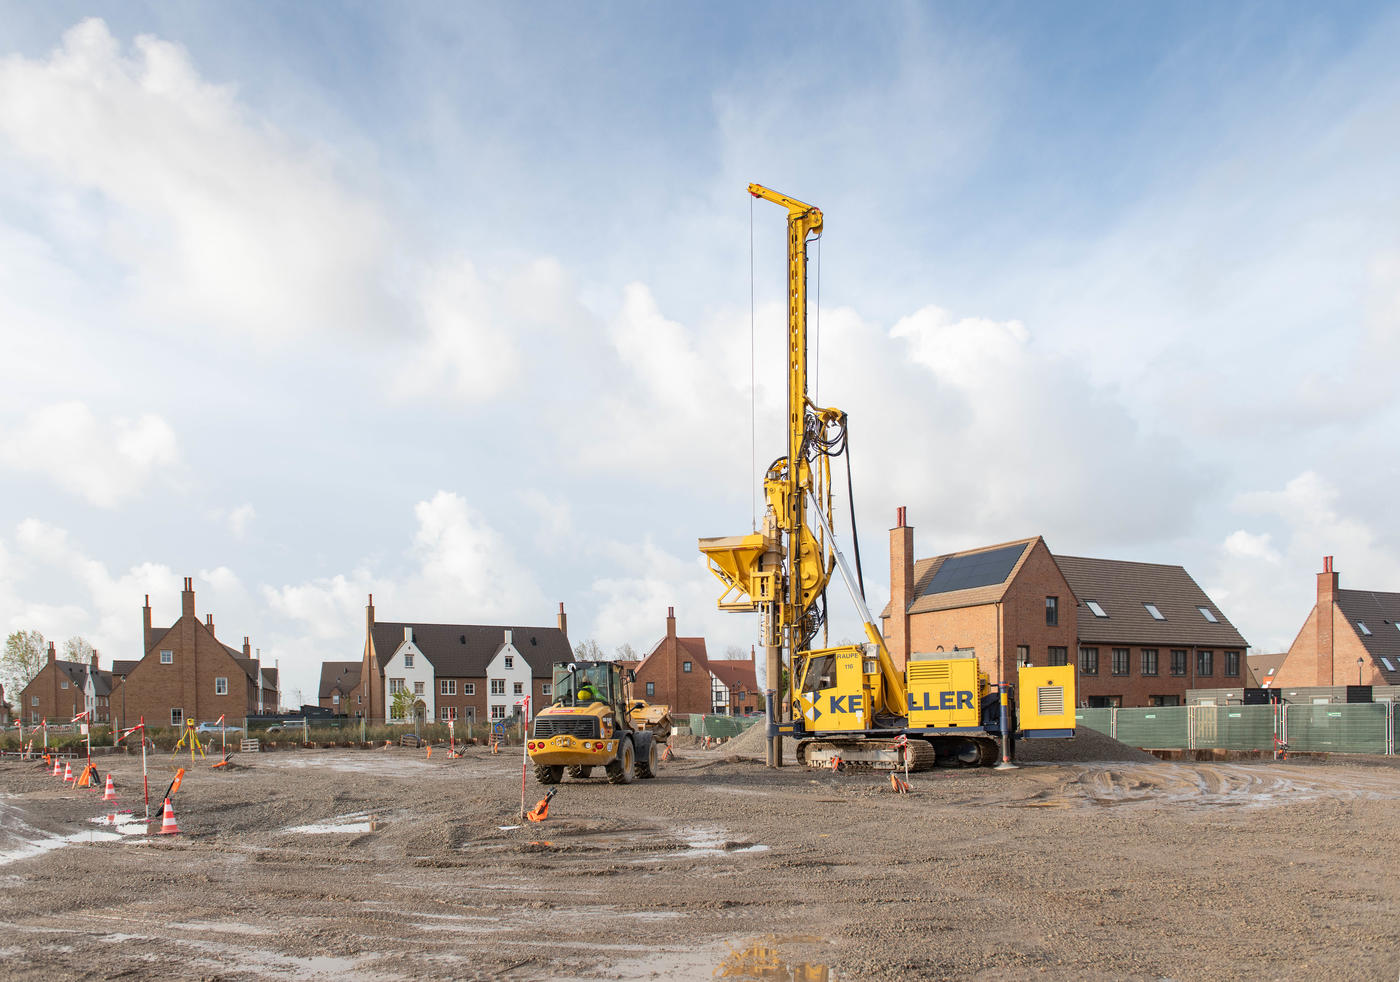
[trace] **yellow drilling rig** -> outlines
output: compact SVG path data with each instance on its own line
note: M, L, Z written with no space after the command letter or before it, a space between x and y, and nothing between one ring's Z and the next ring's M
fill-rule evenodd
M935 765L972 766L1010 763L1015 739L1074 736L1075 667L1019 667L1016 684L993 686L972 652L915 655L903 670L894 663L835 539L832 524L832 459L846 453L847 415L839 409L819 406L807 395L807 243L824 230L820 209L754 183L748 193L786 208L788 217L788 310L786 452L768 467L763 481L766 506L761 529L746 535L699 539L699 547L724 589L718 603L721 610L761 614L760 635L766 652L768 765L781 766L783 738L795 738L797 759L806 766L921 770ZM812 649L825 620L825 588L838 570L864 623L866 643Z

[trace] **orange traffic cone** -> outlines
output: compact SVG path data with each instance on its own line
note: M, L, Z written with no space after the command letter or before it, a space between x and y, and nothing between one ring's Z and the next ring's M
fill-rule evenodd
M167 797L164 801L164 807L161 830L159 830L160 834L177 834L179 830L176 823L170 799Z
M72 783L74 779L71 768L71 763L65 765L63 779L65 783Z
M57 777L62 777L61 764L56 756L53 761L54 767L51 775Z
M545 797L539 801L533 809L527 813L525 817L532 822L542 822L547 818L549 805L550 801L557 792L558 788L551 788L547 793Z
M895 793L905 794L910 793L911 787L909 783L900 778L895 773L890 773L890 781L892 789Z
M426 754L426 759L430 759L432 754L432 746L428 746Z
M116 801L116 795L112 775L108 774L106 777L106 782L102 801Z

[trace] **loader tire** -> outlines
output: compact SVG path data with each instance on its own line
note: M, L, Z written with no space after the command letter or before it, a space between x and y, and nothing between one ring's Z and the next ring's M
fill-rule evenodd
M625 784L632 783L636 776L635 757L634 747L631 738L629 737L622 740L619 747L617 756L614 761L605 766L609 783L618 784Z
M593 765L570 765L567 770L570 778L575 779L586 779L590 777L593 769Z
M646 747L643 757L637 760L636 766L637 776L643 779L650 779L656 777L659 767L659 753L656 740L650 740L646 742Z
M565 769L563 765L548 766L539 764L534 764L534 774L537 782L543 785L551 785L558 784L562 779Z

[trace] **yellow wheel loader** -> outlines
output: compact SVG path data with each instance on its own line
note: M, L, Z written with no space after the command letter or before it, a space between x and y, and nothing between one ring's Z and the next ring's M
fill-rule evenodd
M556 664L553 673L553 701L536 715L526 747L538 782L545 785L559 784L566 772L573 779L591 778L595 766L603 768L610 783L629 784L636 778L655 778L659 768L659 753L653 733L638 727L628 715L623 686L631 672L611 662L573 662Z

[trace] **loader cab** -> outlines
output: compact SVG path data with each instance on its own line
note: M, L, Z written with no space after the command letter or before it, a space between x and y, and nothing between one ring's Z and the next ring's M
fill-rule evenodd
M572 662L555 664L553 674L553 705L567 707L585 707L599 701L617 710L624 705L623 683L626 675L632 673L611 662ZM592 689L597 695L597 699L589 699L585 693L585 689Z

